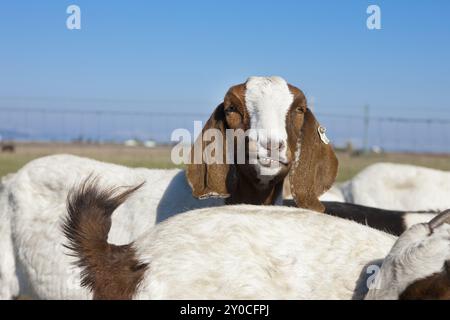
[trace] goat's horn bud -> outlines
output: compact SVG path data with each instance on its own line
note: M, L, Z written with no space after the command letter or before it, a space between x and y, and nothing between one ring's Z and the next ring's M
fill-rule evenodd
M429 222L429 227L430 225L431 230L433 230L438 227L446 223L450 224L450 209L444 211L438 215Z

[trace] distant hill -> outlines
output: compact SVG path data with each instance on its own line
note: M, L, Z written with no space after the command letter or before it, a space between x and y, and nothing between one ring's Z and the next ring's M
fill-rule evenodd
M30 138L30 134L23 132L15 130L4 129L0 128L0 140L13 140L24 139L28 139Z

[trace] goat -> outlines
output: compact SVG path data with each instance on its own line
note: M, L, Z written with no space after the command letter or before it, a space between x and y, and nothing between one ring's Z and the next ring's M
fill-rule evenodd
M439 211L450 207L450 172L443 171L416 166L390 163L377 163L366 168L349 181L343 184L340 188L347 202L367 206L382 208L388 210L400 210L404 211L417 210L434 210Z
M139 187L125 189L120 192L116 189L99 189L95 182L87 180L82 186L71 193L68 199L68 214L63 227L70 253L78 258L77 264L81 269L82 284L93 292L94 299L360 299L418 299L435 298L450 299L450 272L447 263L450 259L450 209L428 223L414 225L397 240L393 236L350 221L316 213L306 209L243 205L194 210L171 218L148 231L134 241L120 246L110 244L107 240L113 212ZM371 284L369 273L379 270Z
M281 204L284 178L288 175L294 200L297 206L323 212L325 208L318 198L331 187L337 175L338 161L329 141L324 134L324 128L319 124L309 108L304 94L301 90L289 84L281 77L250 77L245 83L233 86L229 89L222 103L216 108L204 127L200 136L192 146L191 163L187 166L186 173L194 197L202 199L212 197L226 198L225 204ZM227 159L234 147L229 144L226 131L232 129L235 133L239 130L249 133L245 142L245 163L239 163L239 152L234 153L231 165ZM204 153L212 142L208 142L205 136L210 129L220 133L221 144L225 152L212 163L206 161ZM253 154L257 161L251 164L248 160Z
M6 275L0 278L0 287L5 288L9 283L20 282L20 293L34 298L47 299L87 299L91 296L88 291L80 287L77 272L69 268L71 260L65 256L62 244L64 239L60 231L61 218L66 214L65 202L71 186L79 183L81 179L93 171L102 176L102 181L117 185L137 184L146 180L147 184L141 190L143 196L127 203L121 209L132 214L118 214L114 220L117 227L110 231L110 240L116 243L125 243L156 223L158 209L161 215L170 209L171 203L167 200L168 208L164 208L164 204L160 203L167 188L171 185L172 199L188 206L190 201L206 205L212 201L203 202L193 199L183 171L177 169L167 170L130 169L125 167L67 155L58 155L38 159L29 163L4 184L4 190L0 195L5 205L5 209L0 211L1 218L0 229L6 229L0 235L2 239L0 245L9 247L0 252L0 275ZM7 259L15 256L15 266L10 263L6 264ZM8 244L12 239L6 235L12 235L14 248ZM4 299L12 298L6 291Z

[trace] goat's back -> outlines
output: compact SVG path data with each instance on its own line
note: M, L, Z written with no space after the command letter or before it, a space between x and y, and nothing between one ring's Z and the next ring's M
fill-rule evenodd
M136 298L141 299L339 299L362 298L367 288L363 273L367 264L375 264L387 254L394 243L395 237L353 222L301 209L242 205L196 210L177 216L159 225L136 241L134 245L139 261L150 265Z

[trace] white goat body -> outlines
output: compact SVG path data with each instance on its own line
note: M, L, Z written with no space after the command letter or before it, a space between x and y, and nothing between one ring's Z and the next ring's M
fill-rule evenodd
M361 299L367 297L371 299L398 299L408 286L444 270L445 263L450 257L450 224L418 224L409 229L396 241L395 237L353 222L304 209L295 208L240 205L194 210L172 218L160 224L138 238L128 249L128 253L110 258L103 251L109 251L107 243L98 243L103 226L92 228L92 223L109 224L89 208L77 207L75 200L66 228L71 247L82 260L90 279L95 280L95 297L114 298L117 292L133 292L130 297L138 299ZM118 277L133 278L139 273L140 284L114 283L116 270L107 266L113 263L122 270ZM98 198L96 206L103 207L103 198ZM102 278L94 276L100 271L107 274ZM75 223L81 219L87 222L83 225ZM450 212L440 215L449 218ZM136 268L122 268L133 264ZM85 252L92 252L88 258ZM142 268L146 268L141 276Z
M377 163L366 168L349 181L342 185L340 188L345 196L346 201L356 204L390 210L417 211L421 210L426 211L441 211L450 208L450 172L409 165L389 163Z
M0 300L9 299L18 295L19 293L19 286L18 279L16 275L16 270L14 252L11 231L11 221L7 210L8 204L8 197L5 189L7 184L13 177L13 175L9 175L2 178L0 182Z
M0 213L2 220L1 227L4 232L0 233L2 238L0 246L6 247L0 253L0 287L5 288L17 282L15 266L10 260L15 254L17 273L20 279L21 294L25 294L35 298L50 299L81 299L91 297L90 293L80 287L78 270L71 265L73 260L66 255L67 251L62 245L64 240L61 230L61 219L66 215L66 199L70 188L78 184L92 173L100 178L100 182L115 186L128 186L146 182L138 194L120 208L117 215L113 219L114 225L109 235L110 241L117 244L127 243L155 224L158 220L163 220L174 214L193 208L223 204L223 200L210 199L202 201L193 198L182 170L133 169L68 155L58 155L38 159L29 163L16 174L9 182L4 184L4 190L0 198L5 207ZM17 294L17 290L2 293L1 298L7 299ZM9 239L11 234L14 244L14 253Z
M377 265L388 253L395 241L395 237L356 223L306 210L295 208L240 205L196 210L174 217L160 224L135 241L134 245L139 261L150 264L136 295L135 299L340 299L363 298L367 289L364 274L367 264Z

